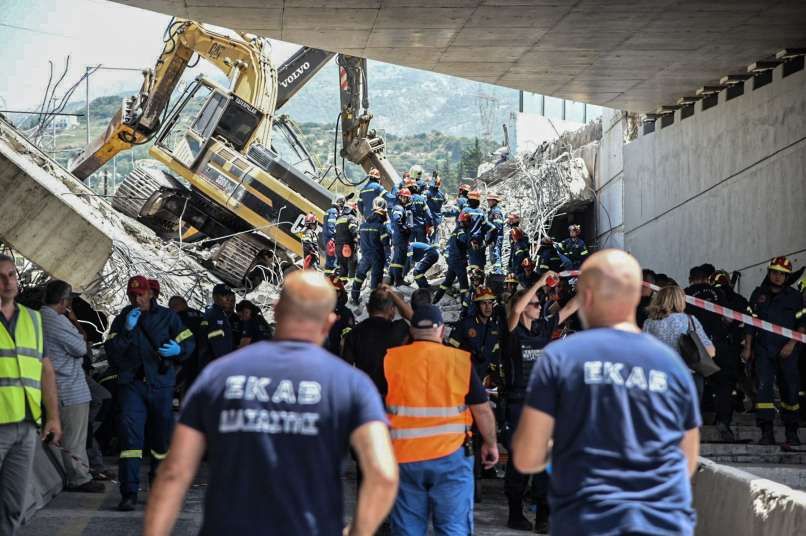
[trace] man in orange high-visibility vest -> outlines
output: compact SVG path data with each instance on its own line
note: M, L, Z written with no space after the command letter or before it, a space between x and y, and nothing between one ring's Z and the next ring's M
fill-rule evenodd
M493 467L498 460L495 420L485 390L473 369L469 353L443 345L444 323L439 307L423 304L415 309L411 322L412 344L389 349L383 363L389 390L385 401L390 424L393 448L400 467L400 488L390 519L393 535L423 536L427 533L429 517L433 516L434 531L438 534L464 536L473 533L473 507L474 501L473 456L469 431L474 421L482 437L481 458L485 468Z

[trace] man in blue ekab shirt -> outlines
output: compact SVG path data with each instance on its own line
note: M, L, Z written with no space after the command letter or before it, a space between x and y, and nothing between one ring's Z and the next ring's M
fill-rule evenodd
M625 252L611 249L596 253L584 263L577 287L578 313L586 330L549 345L534 366L522 414L512 445L514 466L523 473L536 473L552 463L550 494L550 534L596 534L600 536L630 534L693 535L696 521L689 478L695 472L699 450L699 427L701 423L697 393L690 373L677 353L647 334L641 333L635 322L635 311L640 298L641 270L636 260Z

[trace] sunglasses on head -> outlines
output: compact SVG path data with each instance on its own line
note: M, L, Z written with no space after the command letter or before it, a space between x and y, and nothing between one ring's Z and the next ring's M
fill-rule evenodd
M538 301L534 301L536 302L530 302L529 301L528 306L538 307L540 306L540 302Z

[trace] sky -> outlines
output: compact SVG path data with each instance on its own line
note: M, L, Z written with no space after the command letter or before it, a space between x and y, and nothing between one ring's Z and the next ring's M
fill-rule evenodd
M86 66L100 64L110 67L137 68L152 68L163 46L162 34L170 19L168 16L103 0L0 0L0 78L0 109L29 110L37 106L43 95L49 78L49 60L53 61L55 76L62 72L67 56L70 56L70 69L62 87L68 87L80 78ZM90 99L107 94L139 89L143 77L137 72L100 71L92 75L90 83ZM272 55L275 62L280 62L291 54L298 46L278 41L272 41ZM83 100L84 88L75 93L74 100ZM199 68L202 72L206 71L203 63Z

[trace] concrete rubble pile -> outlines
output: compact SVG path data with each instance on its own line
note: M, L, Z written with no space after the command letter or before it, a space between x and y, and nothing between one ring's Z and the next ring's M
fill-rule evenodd
M127 280L131 275L140 274L160 280L163 296L184 295L191 306L202 307L209 302L211 288L217 281L187 250L174 242L164 242L145 226L115 211L107 200L96 194L36 147L0 116L0 187L5 193L0 200L0 241L52 276L66 280L72 284L93 307L107 314L114 314L128 302L125 292ZM249 297L259 304L268 304L276 295L275 285L263 284Z
M478 179L488 191L494 191L502 196L505 212L516 211L521 214L521 227L532 240L533 250L538 245L539 238L547 235L553 217L559 214L577 210L594 201L593 175L595 171L599 141L602 135L601 121L596 120L575 131L565 133L552 142L545 142L533 152L520 155L499 164L482 174ZM509 242L505 239L505 250Z

